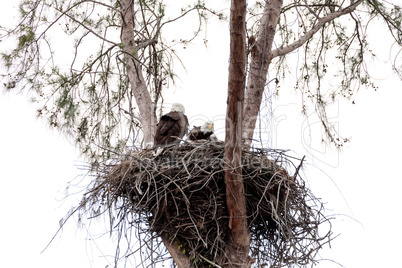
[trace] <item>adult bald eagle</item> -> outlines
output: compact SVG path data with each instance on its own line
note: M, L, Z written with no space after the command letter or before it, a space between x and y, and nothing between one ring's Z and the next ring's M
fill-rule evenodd
M161 117L159 123L158 122L154 142L154 147L171 144L172 143L179 143L179 139L183 138L183 136L187 133L188 129L188 117L184 114L185 110L183 105L178 103L174 103L172 107L171 111Z
M194 126L194 128L190 131L188 135L188 139L195 141L200 140L205 140L210 138L214 131L214 126L213 122L209 121L207 121L201 126Z

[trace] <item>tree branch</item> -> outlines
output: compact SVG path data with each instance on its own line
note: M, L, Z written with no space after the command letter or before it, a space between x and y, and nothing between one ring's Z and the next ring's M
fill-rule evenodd
M161 235L162 240L167 249L171 255L174 261L178 268L189 268L194 267L187 256L181 252L177 245L171 242L167 237L167 233Z
M316 24L298 40L288 46L278 48L272 51L272 46L283 0L269 0L265 5L259 31L258 37L251 51L250 73L248 79L244 108L243 137L246 144L250 145L252 141L256 122L258 115L267 78L268 66L273 58L284 55L302 46L317 32L327 23L343 15L353 12L357 6L361 4L364 0L352 1L350 6L341 8L336 11L318 19ZM315 14L316 18L319 15Z
M131 86L131 88L140 112L140 117L143 130L143 147L149 146L153 141L156 124L156 115L153 108L154 104L152 102L150 94L147 88L145 80L142 73L142 69L138 59L138 47L135 46L134 35L134 12L133 1L129 0L121 0L120 3L121 7L122 21L121 39L123 46L124 56L124 60L126 64L127 75Z
M324 17L318 19L318 22L304 35L300 39L285 47L281 47L273 50L271 55L269 56L268 61L270 61L274 58L280 56L285 55L290 52L295 50L303 45L317 32L327 23L343 15L348 14L354 11L358 5L360 5L364 0L358 0L347 7L339 10L328 15Z
M269 0L265 5L262 18L261 19L260 27L258 37L251 51L251 59L250 68L244 106L243 137L247 145L251 145L256 121L260 107L263 92L266 82L269 63L268 57L271 53L272 46L279 18L283 0Z

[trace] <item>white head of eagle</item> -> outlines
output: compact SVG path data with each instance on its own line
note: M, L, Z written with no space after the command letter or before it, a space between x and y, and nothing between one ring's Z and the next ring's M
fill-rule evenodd
M180 112L184 114L185 113L185 109L183 105L179 103L174 103L172 106L170 113L171 112Z
M201 130L204 134L211 133L211 134L214 133L214 123L212 121L208 121L206 122L201 126Z

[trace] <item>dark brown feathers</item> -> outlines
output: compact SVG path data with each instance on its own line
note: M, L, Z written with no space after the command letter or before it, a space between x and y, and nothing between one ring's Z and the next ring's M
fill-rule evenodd
M174 111L166 114L162 116L157 126L156 132L154 140L154 146L167 145L176 142L180 142L176 139L181 139L187 133L188 129L188 120L187 116L180 112Z
M195 141L198 140L204 140L209 139L209 137L213 134L212 130L211 132L205 132L201 131L201 127L194 126L194 128L190 131L188 135L188 139Z

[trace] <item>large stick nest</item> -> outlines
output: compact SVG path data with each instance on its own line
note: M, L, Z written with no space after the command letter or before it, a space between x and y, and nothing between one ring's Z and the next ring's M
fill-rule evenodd
M222 256L228 239L228 214L226 206L224 149L224 145L215 141L195 144L173 145L165 147L157 157L153 151L137 151L120 157L113 163L104 166L86 194L80 206L81 210L95 212L93 216L98 216L103 211L109 211L112 226L123 232L128 223L148 234L149 240L141 243L141 247L162 246L160 237L164 237L190 258L196 267L208 267ZM255 149L247 149L242 152L243 165L242 169L246 196L248 220L252 243L250 255L256 260L256 266L260 267L264 265L276 267L289 266L303 266L316 261L315 257L319 248L330 241L330 223L321 236L321 224L330 221L322 214L323 206L305 186L304 182L297 173L303 161L296 159L289 160L284 151ZM289 175L288 170L292 170L293 175Z

